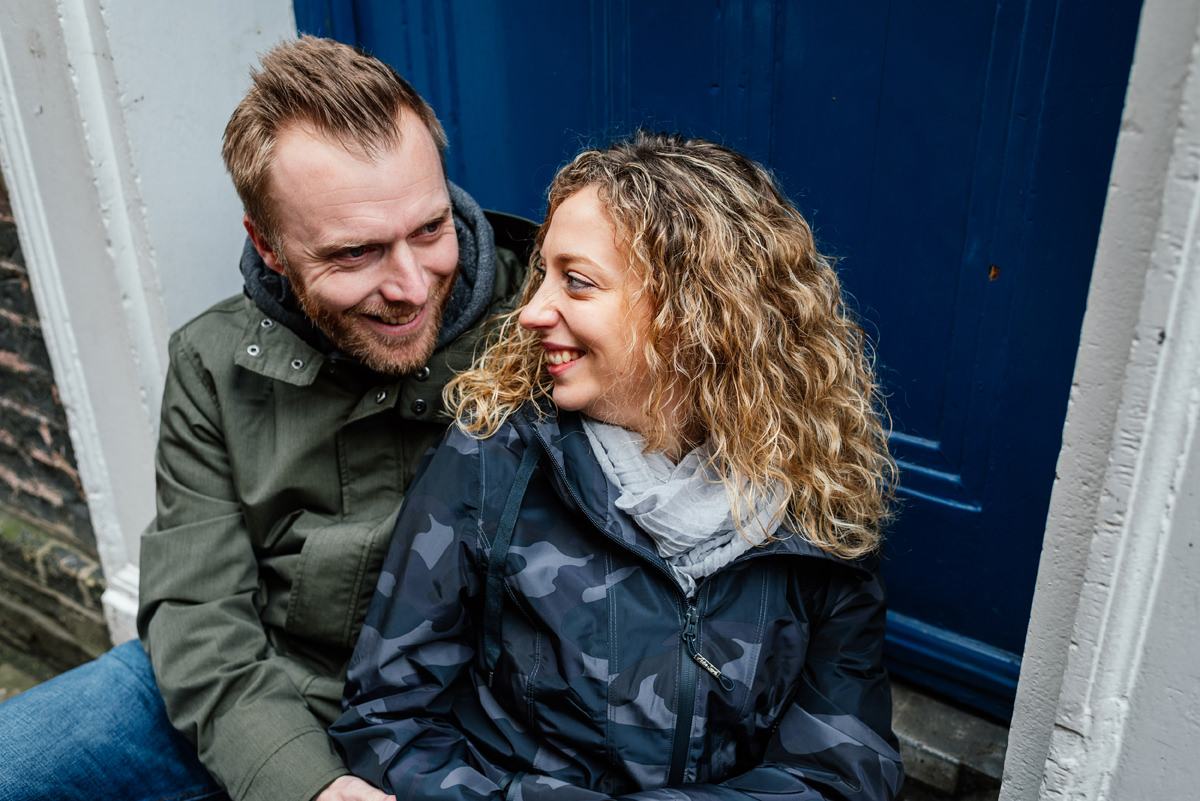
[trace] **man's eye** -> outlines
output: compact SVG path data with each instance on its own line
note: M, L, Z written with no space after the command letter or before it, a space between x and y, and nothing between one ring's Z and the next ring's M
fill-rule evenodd
M437 233L441 228L443 223L440 219L436 221L433 221L426 224L422 227L422 233L428 235Z
M368 249L364 246L354 247L343 252L343 257L350 259L359 259L366 255Z

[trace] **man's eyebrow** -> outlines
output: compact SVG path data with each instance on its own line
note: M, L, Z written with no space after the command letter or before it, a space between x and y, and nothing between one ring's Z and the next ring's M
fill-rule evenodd
M329 242L317 245L311 249L314 254L322 257L331 255L343 251L367 246L370 243L359 240L344 240L340 241Z
M441 210L431 215L426 219L429 221L438 221L448 219L452 214L452 204L448 204Z

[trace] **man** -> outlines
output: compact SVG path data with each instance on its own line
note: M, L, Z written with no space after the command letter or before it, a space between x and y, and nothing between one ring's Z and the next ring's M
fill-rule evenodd
M157 516L142 539L140 639L0 706L0 798L96 798L381 799L384 794L349 774L324 730L339 713L346 664L369 601L400 501L423 455L445 428L439 391L451 375L469 364L486 320L513 307L522 272L515 252L494 246L492 228L475 202L443 176L444 132L427 104L391 68L346 46L307 37L269 52L226 129L223 156L244 205L248 244L241 263L246 294L215 305L172 336L157 458Z

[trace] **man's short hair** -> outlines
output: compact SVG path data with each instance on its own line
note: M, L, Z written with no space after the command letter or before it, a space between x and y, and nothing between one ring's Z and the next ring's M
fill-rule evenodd
M252 87L234 111L226 127L222 155L248 217L272 247L280 251L279 227L270 193L270 174L278 134L290 125L302 124L371 159L399 144L401 136L398 120L402 108L412 112L423 122L441 155L448 143L443 129L429 105L393 68L356 48L333 40L304 36L277 46L261 58L261 69L251 69Z

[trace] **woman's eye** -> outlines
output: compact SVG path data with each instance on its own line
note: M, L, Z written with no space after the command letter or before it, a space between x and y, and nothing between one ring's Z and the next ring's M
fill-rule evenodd
M592 288L592 284L582 279L571 273L567 273L565 276L565 283L569 291L570 290L584 290Z

